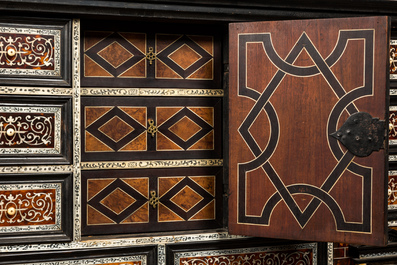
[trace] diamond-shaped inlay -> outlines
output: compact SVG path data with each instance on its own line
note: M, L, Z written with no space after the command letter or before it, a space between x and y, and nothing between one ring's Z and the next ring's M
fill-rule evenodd
M134 203L136 200L124 191L119 188L117 188L102 200L99 202L103 205L109 209L117 214L119 214Z
M189 118L185 116L177 122L172 126L168 129L180 138L186 142L188 140L198 132L202 129L202 128L190 119Z
M133 57L134 55L132 54L126 49L117 42L115 41L101 50L98 54L101 57L109 63L115 68L119 67L122 64Z
M170 201L171 201L182 209L187 212L200 202L200 201L204 199L202 196L186 185L184 188L180 190L177 194L170 199Z
M134 128L132 127L124 121L117 116L115 116L103 125L97 129L117 143L119 141L133 131L134 131Z
M178 49L169 55L168 57L185 70L188 68L197 61L203 57L200 55L187 45L185 44Z

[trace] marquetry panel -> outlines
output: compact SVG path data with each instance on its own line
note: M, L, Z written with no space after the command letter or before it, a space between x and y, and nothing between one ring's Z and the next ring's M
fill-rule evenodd
M389 171L388 180L388 208L391 210L397 209L397 171Z
M294 245L283 245L279 246L276 244L267 247L258 245L254 247L248 242L235 243L233 244L223 242L218 245L206 246L206 250L200 250L200 246L196 246L196 250L185 251L182 246L174 247L170 245L169 253L173 258L169 258L170 264L177 265L191 265L214 264L234 265L235 264L253 264L257 265L278 264L291 264L312 265L317 264L317 244L313 243Z
M91 87L178 87L201 88L220 88L220 46L216 35L197 33L188 29L189 33L155 32L148 28L145 32L140 29L134 32L129 27L127 31L117 31L111 30L107 31L85 30L82 45L82 86Z
M47 236L51 237L56 241L60 240L64 241L69 239L71 223L67 219L71 213L71 173L55 174L26 174L3 175L0 184L0 236L3 242L34 242L45 241Z
M26 189L6 190L7 188L11 188L10 185L5 185L1 191L0 189L0 227L30 226L41 225L56 225L60 226L59 214L57 215L60 211L61 190L60 184L54 184L52 189L34 189L35 185L31 185L30 189Z
M230 40L229 143L230 147L229 158L230 187L229 208L229 233L236 234L293 239L381 245L386 243L385 222L387 211L385 188L388 146L384 144L388 116L387 107L389 103L388 94L387 62L388 22L386 17L363 18L246 23L231 24L229 30ZM318 28L327 28L326 38L319 32ZM356 68L358 60L362 67Z
M135 159L156 159L173 158L177 159L194 158L221 158L221 98L194 98L184 99L182 103L178 98L157 98L141 97L137 98L83 97L82 102L83 123L82 127L83 143L82 161L101 161Z
M179 168L181 169L139 170L120 170L82 171L83 197L83 228L82 233L86 235L99 234L147 232L213 228L221 226L222 206L222 196L221 191L222 175L221 168Z
M0 36L0 79L2 83L37 84L44 86L57 84L62 86L70 84L70 70L68 69L70 64L69 46L70 22L66 20L38 21L34 20L31 20L16 24L12 22L0 22L1 31Z
M3 97L0 103L0 163L16 163L20 164L27 163L49 163L44 157L52 157L54 163L68 163L70 160L70 143L71 136L68 132L70 129L70 98L39 98L21 97ZM25 156L30 158L28 161Z
M391 40L390 42L389 51L390 69L390 79L393 80L397 79L397 40Z
M390 106L389 109L389 145L397 145L397 106Z

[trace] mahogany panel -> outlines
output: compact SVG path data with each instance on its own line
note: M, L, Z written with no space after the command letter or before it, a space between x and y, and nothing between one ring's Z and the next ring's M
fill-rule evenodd
M222 227L222 168L189 168L167 169L82 171L82 178L83 202L82 235L96 235L107 234L176 231L198 229L208 229Z
M342 140L354 134L353 141L366 144L373 140L344 127L345 120L354 113L363 112L369 113L373 118L387 121L381 124L379 139L384 137L387 123L388 87L388 33L388 19L384 17L358 18L230 24L230 87L229 102L230 186L231 190L229 224L231 233L236 234L306 240L344 242L381 245L386 243L385 228L386 214L385 187L387 144L379 150L374 150L369 156L358 154L347 144L345 148ZM330 135L342 128L335 138Z
M218 158L222 158L221 121L221 115L222 98L183 98L183 102L180 98L127 97L118 98L110 97L82 97L82 111L83 115L82 124L82 161L106 161L151 159Z

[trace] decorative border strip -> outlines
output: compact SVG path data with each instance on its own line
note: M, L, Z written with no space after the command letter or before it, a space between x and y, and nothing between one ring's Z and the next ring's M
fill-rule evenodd
M396 176L397 174L397 170L391 170L393 171L388 171L388 176ZM393 205L388 205L388 210L393 210L397 209L397 204ZM389 226L396 226L397 225L397 221L396 220L396 224L392 225L390 225L390 221L389 223Z
M158 244L158 255L157 259L158 261L158 265L166 265L166 246L164 244L160 244L159 246Z
M32 183L28 184L0 184L0 191L29 190L54 189L56 190L55 199L55 224L41 225L12 226L10 227L0 227L0 233L23 232L46 231L61 230L61 204L62 200L61 195L61 183L49 183L37 184Z
M69 165L60 165L58 166L4 166L0 167L0 173L3 174L7 174L26 173L68 173L73 172L73 166Z
M306 244L300 244L290 245L263 247L244 248L232 249L212 250L202 251L176 252L174 259L174 265L180 264L180 259L188 257L188 258L193 257L203 257L223 255L229 255L249 253L260 252L265 252L284 251L293 250L306 249L308 248L313 250L313 264L317 264L317 243L310 243Z
M81 96L171 96L176 97L183 96L187 96L191 97L195 96L200 97L223 97L225 92L221 89L190 89L164 88L81 88Z
M167 160L129 161L118 161L88 162L81 162L81 170L89 170L124 169L133 169L156 168L167 168L190 167L202 167L223 166L223 159L190 159L186 160Z
M61 152L61 107L44 107L46 106L38 107L30 107L8 106L0 106L0 112L11 113L48 113L52 114L53 113L55 117L54 122L54 148L0 148L0 154L60 154Z
M60 95L71 96L73 91L69 88L56 88L50 87L52 88L36 87L13 87L1 86L0 89L0 94L25 95Z
M390 74L390 80L396 80L397 78L397 74ZM397 40L390 40L390 45L397 45Z
M327 253L328 257L327 261L327 265L332 265L334 264L333 260L334 261L333 257L334 253L334 246L333 248L334 244L332 242L328 242L327 245Z
M245 236L230 235L226 232L219 232L217 233L186 234L182 235L166 236L158 236L134 238L103 240L74 241L69 243L60 243L56 244L52 243L42 244L22 245L0 246L0 253L11 252L39 251L56 250L86 249L106 247L121 247L134 245L136 246L160 244L200 242L235 239L249 238Z
M73 163L74 167L73 182L73 227L74 231L73 236L73 240L81 240L81 182L80 177L81 173L80 168L81 146L80 129L80 41L81 37L80 32L80 19L74 19L72 26L72 76L73 98L73 141L74 145L73 154Z
M371 252L373 253L363 254L359 255L359 259L362 259L371 258L371 260L377 258L384 258L397 257L397 251L391 251L389 252L381 252L377 253Z
M47 76L60 76L61 60L61 30L41 29L28 28L6 27L0 27L0 33L11 33L21 34L52 35L54 38L54 70L47 70L25 69L1 69L0 75L24 75Z
M112 264L128 262L138 262L133 264L136 264L147 265L147 257L143 255L134 255L136 256L116 257L103 258L83 259L74 260L62 261L40 262L41 263L30 263L20 264L23 265L80 265Z
M389 155L389 162L393 162L397 161L397 155Z

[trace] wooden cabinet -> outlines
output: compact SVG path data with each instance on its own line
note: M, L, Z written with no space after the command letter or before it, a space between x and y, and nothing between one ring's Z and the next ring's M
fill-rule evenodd
M110 16L96 16L94 9L109 15L97 0L85 9L79 9L86 1L59 5L77 8L56 19L28 19L14 13L18 19L1 19L0 24L0 221L0 264L84 264L195 265L204 262L232 264L239 262L265 264L270 261L310 264L332 264L332 245L313 241L342 241L379 244L385 243L386 198L387 144L382 146L387 123L370 126L382 132L374 135L371 155L362 158L331 134L340 132L349 116L357 112L366 112L382 121L387 119L387 62L388 22L387 17L273 22L236 23L227 28L231 21L272 20L272 16L241 14L242 10L254 12L250 5L234 7L239 12L224 9L225 3L219 4L219 9L203 12L211 3L150 4L151 10L171 9L177 14L171 21L149 13L129 14L131 7L149 3L114 2L105 8L114 12L114 5L126 4ZM205 17L221 10L231 17L210 18L204 23ZM195 12L207 15L193 22L189 16ZM25 216L32 211L40 212L35 219ZM186 11L184 5L196 5L198 9ZM35 211L35 200L40 200L42 209ZM392 150L395 138L389 137Z

